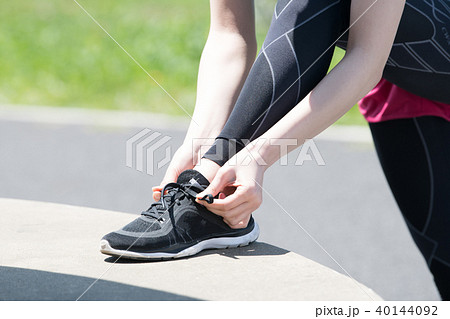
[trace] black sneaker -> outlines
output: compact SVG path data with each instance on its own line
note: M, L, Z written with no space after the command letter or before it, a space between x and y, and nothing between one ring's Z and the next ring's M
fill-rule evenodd
M225 223L221 217L211 212L201 205L195 202L196 195L205 189L209 184L206 178L195 170L187 170L180 174L176 183L168 183L160 194L165 194L160 201L152 204L149 209L143 212L139 218L119 230L108 234L102 238L100 251L105 254L134 259L167 259L184 257L194 255L205 249L216 249L243 246L250 244L258 238L259 227L252 217L245 229L232 229Z

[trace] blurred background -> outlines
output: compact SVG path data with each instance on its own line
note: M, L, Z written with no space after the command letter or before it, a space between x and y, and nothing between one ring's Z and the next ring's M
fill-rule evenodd
M189 118L89 17L73 0L16 0L0 2L0 197L54 202L106 209L138 214L151 204L151 187L160 184L166 165L151 176L125 166L125 144L128 139L146 127L172 137L170 144L174 151L182 142ZM255 215L262 231L260 240L291 250L339 271L344 271L282 211L287 211L355 278L389 300L436 300L438 296L428 269L408 233L379 165L366 123L355 107L338 122L337 131L315 141L327 165L320 167L311 162L300 167L292 165L298 151L294 152L287 167L275 164L265 176L265 188L283 207L267 196ZM191 113L194 106L198 64L209 26L209 0L98 0L94 1L78 0L81 5L182 105ZM257 36L260 47L270 22L276 0L255 0L257 19ZM333 66L342 58L343 52L336 49Z
M183 111L174 103L167 96L72 0L61 1L16 0L2 2L0 8L0 104L44 105L61 107L72 106L86 108L95 108L145 111L184 116ZM208 33L209 23L209 2L205 0L133 0L129 1L107 0L85 1L79 2L180 104L190 111L194 108L197 73L200 55ZM276 0L256 0L257 20L257 39L260 47L270 22ZM355 107L340 123L347 124L365 124ZM340 49L336 54L333 65L341 58L343 53Z

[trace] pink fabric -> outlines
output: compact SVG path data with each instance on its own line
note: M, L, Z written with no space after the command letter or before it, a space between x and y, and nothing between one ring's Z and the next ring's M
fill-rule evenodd
M375 88L364 97L359 103L359 109L368 122L378 122L395 119L409 118L423 116L435 116L443 118L450 122L450 104L446 104L426 99L410 93L383 79L382 79Z

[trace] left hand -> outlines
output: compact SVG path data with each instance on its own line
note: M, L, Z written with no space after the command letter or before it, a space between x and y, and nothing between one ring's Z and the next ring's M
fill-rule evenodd
M223 217L225 223L227 223L230 227L235 229L247 227L251 214L262 204L262 185L265 168L257 163L254 159L247 165L242 165L242 160L240 161L242 151L231 158L225 165L219 169L211 184L202 192L197 195L196 202L204 206L213 213ZM213 204L208 204L205 200L200 200L204 195L209 194L215 196L220 193L219 198L215 198ZM229 189L234 188L234 192L230 194ZM236 164L228 164L230 163L238 163ZM230 195L226 196L227 192Z

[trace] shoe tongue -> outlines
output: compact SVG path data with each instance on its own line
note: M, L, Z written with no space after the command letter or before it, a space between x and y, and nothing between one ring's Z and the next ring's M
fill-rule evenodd
M182 184L189 184L193 185L200 186L203 188L205 188L210 184L208 180L199 172L195 170L187 170L182 172L179 176L177 180L177 183Z

